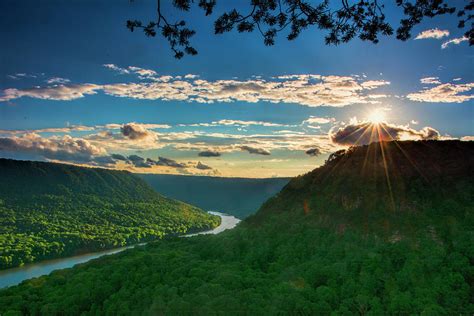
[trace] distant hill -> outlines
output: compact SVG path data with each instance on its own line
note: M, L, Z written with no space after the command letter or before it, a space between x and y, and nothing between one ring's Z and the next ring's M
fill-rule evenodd
M280 191L283 186L287 184L290 179L286 178L253 179L247 178L230 178L198 176L165 175L151 174L136 174L153 187L158 192L166 196L192 204L209 211L218 211L230 214L242 219L256 212L263 202Z
M155 192L146 182L128 172L51 163L0 159L0 269L17 266L38 260L115 247L161 238L166 235L207 229L219 225L219 218L211 215L193 206L166 198Z
M292 180L277 195L266 202L255 215L250 216L235 228L218 235L171 239L106 257L69 269L54 272L49 276L27 281L17 286L0 291L0 313L45 315L64 314L96 314L203 315L220 314L279 315L472 315L474 311L473 295L474 291L474 143L455 141L410 141L377 143L334 153L323 166Z

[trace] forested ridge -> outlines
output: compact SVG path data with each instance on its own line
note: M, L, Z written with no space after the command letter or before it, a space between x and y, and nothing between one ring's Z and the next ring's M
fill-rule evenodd
M178 234L211 228L219 225L220 219L190 205L166 198L157 193L141 179L128 172L41 162L21 161L0 159L0 269L18 266L35 261L122 246L161 238L170 234Z
M48 276L26 281L19 285L0 291L0 313L7 315L24 314L54 315L59 314L112 315L145 314L213 315L221 312L227 315L258 314L292 314L379 315L383 314L468 315L474 313L474 205L472 197L474 192L474 146L472 142L448 141L420 141L377 143L338 152L330 156L325 165L305 175L295 178L278 194L266 202L255 215L248 218L234 229L215 236L199 236L191 238L172 238L79 265L74 268L57 271Z

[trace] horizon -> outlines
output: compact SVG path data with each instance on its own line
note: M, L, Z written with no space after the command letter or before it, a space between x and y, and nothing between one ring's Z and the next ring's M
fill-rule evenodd
M6 45L2 54L0 78L0 157L98 166L140 173L174 174L253 178L291 177L305 173L323 164L330 153L361 141L347 136L369 122L384 126L383 136L395 139L473 139L474 76L472 70L473 56L461 30L456 28L457 17L448 15L425 20L414 28L412 38L405 42L383 36L378 44L356 40L337 46L324 45L324 32L309 31L293 42L281 36L277 37L276 46L266 47L258 36L233 33L216 36L212 34L208 17L186 14L189 23L198 31L195 41L200 54L176 60L163 40L131 32L124 27L126 19L149 18L153 13L153 4L122 0L110 5L105 1L68 3L50 1L37 8L32 1L3 2L0 6L2 21L1 37ZM400 16L391 4L386 11L392 15L391 21L396 21ZM219 4L216 15L228 6ZM164 10L172 10L167 3Z

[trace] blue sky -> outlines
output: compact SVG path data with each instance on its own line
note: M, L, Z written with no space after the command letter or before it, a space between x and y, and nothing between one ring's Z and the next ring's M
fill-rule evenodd
M255 177L292 176L306 172L323 163L329 153L351 144L337 137L366 120L376 112L382 115L390 136L402 139L420 139L433 136L425 127L435 130L437 138L467 138L473 135L473 53L466 40L441 47L447 41L463 37L455 16L430 19L415 27L412 38L404 43L392 38L384 38L376 45L358 40L339 46L324 46L324 32L309 30L290 43L280 35L274 47L265 47L258 34L238 34L234 32L217 36L213 35L212 21L225 7L218 7L211 19L196 10L184 15L190 26L198 31L192 42L200 54L175 60L165 41L159 38L148 38L138 32L132 33L125 28L126 19L152 20L155 9L153 1L117 1L57 1L3 1L0 5L0 35L3 43L0 64L0 157L56 161L88 165L95 165L146 172ZM113 160L111 154L137 155L143 160ZM399 11L389 7L386 14L394 21L400 20ZM203 152L219 153L205 158ZM305 152L317 148L316 154L311 155ZM424 39L413 39L419 34L425 34Z

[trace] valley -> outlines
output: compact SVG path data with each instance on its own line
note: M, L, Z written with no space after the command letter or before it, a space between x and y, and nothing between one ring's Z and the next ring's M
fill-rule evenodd
M172 235L177 235L208 230L217 227L220 223L220 218L188 204L167 198L157 193L142 180L128 172L89 168L58 164L0 159L0 247L0 270L42 260L64 257L126 246L163 238Z
M418 314L465 314L472 310L472 276L474 209L472 197L474 188L473 143L461 141L379 142L332 154L324 166L294 179L278 194L264 203L256 214L247 218L236 228L217 235L203 235L190 238L170 238L79 265L71 269L61 270L0 291L0 311L30 314L209 314L217 311L229 314L255 313L276 314L307 314L336 312L342 314L398 314L408 310ZM386 170L392 176L387 187ZM382 163L388 155L391 160Z

